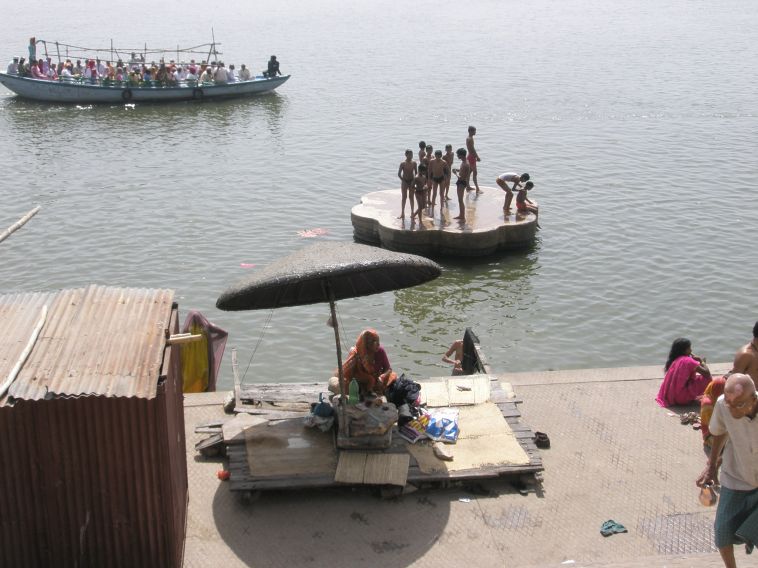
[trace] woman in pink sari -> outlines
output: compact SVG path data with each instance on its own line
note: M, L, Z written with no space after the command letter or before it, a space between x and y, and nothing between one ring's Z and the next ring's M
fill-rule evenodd
M685 338L676 338L672 344L669 356L664 368L666 373L656 399L660 406L664 407L689 404L697 401L703 394L708 384L711 380L711 375L705 360L692 354L691 342Z

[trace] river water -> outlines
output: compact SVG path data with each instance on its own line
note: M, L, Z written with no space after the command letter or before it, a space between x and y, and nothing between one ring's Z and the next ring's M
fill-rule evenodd
M0 87L0 229L9 225L38 203L43 209L29 224L0 245L0 292L98 285L175 288L182 313L195 307L229 332L247 382L318 380L329 376L336 360L326 304L257 313L216 311L215 300L225 287L270 262L312 242L297 232L318 227L329 231L319 239L351 240L350 210L365 193L394 186L403 152L422 139L436 147L463 145L468 124L477 125L480 180L489 186L502 171L529 171L536 185L532 196L541 204L539 239L531 250L474 261L443 260L443 276L424 286L338 303L346 347L365 325L378 329L394 367L419 377L449 373L439 359L449 343L471 325L496 372L662 364L673 338L684 334L711 360L730 360L736 348L748 340L758 313L755 237L758 233L758 96L756 87L758 4L751 0L695 1L617 0L419 2L246 2L234 0L217 7L193 0L163 3L71 0L64 8L45 0L33 9L3 0L0 51L7 59L25 53L28 35L75 45L172 48L210 41L212 27L226 63L244 63L259 71L274 52L292 78L275 95L223 103L89 107L47 106L20 101ZM227 352L221 384L231 384Z

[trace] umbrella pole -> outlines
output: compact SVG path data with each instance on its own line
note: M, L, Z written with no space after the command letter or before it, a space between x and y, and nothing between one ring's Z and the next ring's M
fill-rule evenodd
M335 336L338 365L338 376L340 391L340 403L344 405L345 397L344 380L342 366L342 356L338 325L336 314L335 305L331 288L329 288L330 305L331 315Z

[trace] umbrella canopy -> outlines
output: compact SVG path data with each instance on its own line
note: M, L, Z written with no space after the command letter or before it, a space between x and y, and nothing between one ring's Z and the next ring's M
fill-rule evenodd
M310 304L364 296L413 286L432 280L440 275L441 267L431 260L415 255L391 252L380 248L353 243L337 242L324 242L307 247L277 261L224 291L215 304L220 309L228 311L266 309Z
M331 319L334 330L341 397L340 404L344 409L345 399L345 389L339 332L334 304L336 300L364 296L421 284L440 276L441 268L437 263L416 255L397 253L374 247L352 243L336 242L324 242L307 247L271 264L256 274L234 285L221 294L216 303L217 308L228 311L278 308L328 302L331 310Z

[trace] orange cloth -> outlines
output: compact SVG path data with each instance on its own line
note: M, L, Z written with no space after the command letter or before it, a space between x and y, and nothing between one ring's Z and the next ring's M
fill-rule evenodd
M348 357L342 367L345 393L347 392L349 383L354 377L359 384L362 394L372 391L379 395L383 394L384 390L397 379L397 375L392 371L385 350L381 347L373 354L369 349L370 342L379 341L378 333L372 329L367 329L359 334L354 347L351 348ZM379 377L390 370L389 375L384 382Z

